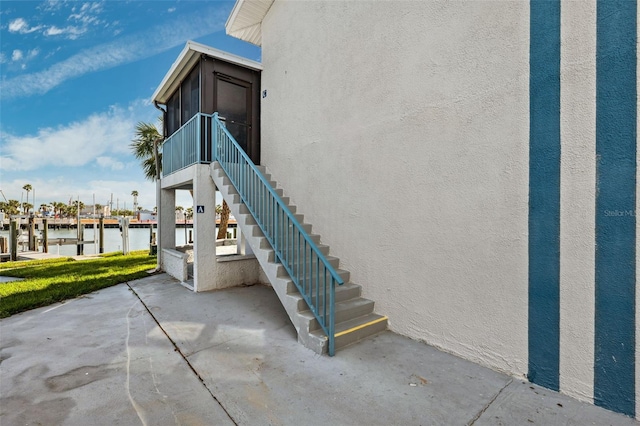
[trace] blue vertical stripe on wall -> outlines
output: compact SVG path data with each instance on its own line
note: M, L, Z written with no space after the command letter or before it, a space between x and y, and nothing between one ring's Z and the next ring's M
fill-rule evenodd
M594 400L597 405L632 416L635 412L635 285L636 205L637 83L636 76L637 2L633 0L598 0L597 7L596 100L596 176L595 331Z
M528 376L530 381L555 390L559 390L559 354L560 330L559 326L560 236L560 0L530 0L530 127L529 194L529 275L528 349L529 353Z

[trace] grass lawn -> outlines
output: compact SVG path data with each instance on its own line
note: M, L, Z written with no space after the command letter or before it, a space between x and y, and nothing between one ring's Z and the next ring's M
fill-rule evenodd
M137 251L125 256L120 253L113 253L102 255L94 259L77 261L72 258L61 258L41 260L0 263L0 275L24 278L24 280L5 283L0 283L0 318L4 318L17 313L72 298L120 283L148 276L147 271L156 267L156 256L149 256L148 251Z

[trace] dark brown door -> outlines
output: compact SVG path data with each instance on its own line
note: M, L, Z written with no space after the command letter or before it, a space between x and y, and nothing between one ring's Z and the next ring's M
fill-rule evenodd
M216 73L215 77L216 95L216 103L219 116L225 120L226 127L245 152L255 161L252 143L251 108L251 83L236 79L223 74Z

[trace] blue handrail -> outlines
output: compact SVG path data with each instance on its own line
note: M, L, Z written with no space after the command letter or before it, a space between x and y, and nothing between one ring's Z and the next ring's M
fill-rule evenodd
M333 356L335 352L335 286L344 284L343 280L268 181L232 136L220 120L217 113L213 113L212 127L213 159L219 162L222 167L274 250L277 259L285 268L328 338L328 354Z

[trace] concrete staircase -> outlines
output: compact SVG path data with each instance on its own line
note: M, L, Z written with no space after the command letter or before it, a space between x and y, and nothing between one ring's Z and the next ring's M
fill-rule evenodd
M297 331L299 342L319 354L326 353L328 349L328 339L283 266L275 261L275 254L271 246L219 163L215 162L211 164L211 176L217 188L222 194L246 239L284 307ZM387 329L387 318L373 312L375 302L361 297L361 286L350 282L350 275L348 271L339 269L339 259L329 255L329 246L320 243L320 236L311 233L311 225L304 223L302 215L296 214L297 207L290 204L288 197L283 196L283 191L266 171L265 166L257 166L302 225L346 283L336 287L335 298L336 303L335 310L335 346L336 350Z

